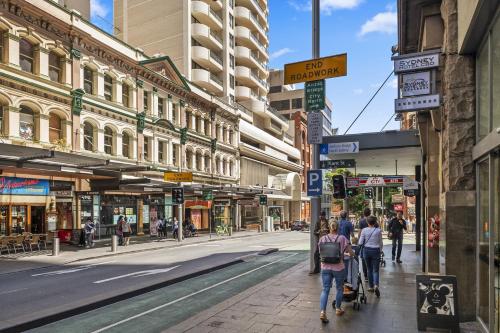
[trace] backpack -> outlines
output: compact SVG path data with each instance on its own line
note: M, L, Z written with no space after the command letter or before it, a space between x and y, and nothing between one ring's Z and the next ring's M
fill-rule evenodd
M342 260L342 255L341 244L337 240L339 236L337 236L334 241L331 241L330 237L326 236L329 241L327 242L323 242L319 244L319 249L321 262L331 264L339 264Z

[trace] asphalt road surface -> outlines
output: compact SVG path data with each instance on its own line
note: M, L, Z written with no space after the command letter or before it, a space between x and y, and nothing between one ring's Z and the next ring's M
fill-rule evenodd
M69 265L57 266L0 275L0 296L2 307L0 314L0 330L9 327L52 315L129 293L206 269L240 259L267 248L276 248L290 251L307 250L309 246L309 233L293 232L265 234L261 236L197 244L190 244L185 246L90 260ZM249 261L227 268L248 266ZM212 277L220 273L204 275ZM253 273L246 277L252 279ZM77 332L73 326L72 332Z

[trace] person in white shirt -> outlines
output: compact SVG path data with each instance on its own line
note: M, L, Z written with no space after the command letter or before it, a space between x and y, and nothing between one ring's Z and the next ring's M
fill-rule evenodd
M375 227L377 220L375 216L369 216L367 219L368 227L363 229L360 236L359 243L362 247L362 254L367 266L368 272L369 292L375 292L376 296L380 298L379 281L379 269L381 252L383 248L382 233L380 229Z

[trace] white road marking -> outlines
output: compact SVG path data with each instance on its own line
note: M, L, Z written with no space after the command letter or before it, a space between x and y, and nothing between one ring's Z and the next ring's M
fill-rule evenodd
M50 276L57 275L68 274L81 271L84 270L97 266L112 263L116 261L106 261L108 262L104 262L86 265L67 269L54 271L50 272L40 273L31 275L32 277L41 276Z
M202 244L203 246L210 247L219 247L223 245L219 244Z
M95 284L99 284L124 278L129 277L141 277L145 276L158 274L165 273L178 267L180 266L174 266L172 267L171 267L160 269L147 270L135 272L130 273L106 279L96 281L92 282Z
M266 264L253 269L215 284L209 287L204 288L200 290L187 295L170 302L163 304L140 313L122 320L99 329L91 332L92 333L99 333L122 324L143 316L163 308L179 302L201 293L214 288L231 281L252 273L266 267L289 258L298 254L299 253L293 253L290 255L285 257Z
M20 291L26 290L29 288L19 288L21 289L9 290L11 291L0 292L0 295L4 295L14 293Z
M252 248L262 248L266 246L263 245L252 245L248 247Z

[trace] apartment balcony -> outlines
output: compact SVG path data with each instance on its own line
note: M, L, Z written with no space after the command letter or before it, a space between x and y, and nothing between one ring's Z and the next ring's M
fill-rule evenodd
M192 71L192 81L196 84L208 90L210 92L219 95L223 92L223 81L214 74L209 71L204 69L194 68Z
M242 26L236 26L235 31L235 36L237 45L247 47L253 50L259 50L268 60L268 51L266 46L253 34L251 30L246 27Z
M222 10L223 6L223 4L221 0L204 0L202 1L208 4L215 10ZM267 4L266 5L267 7Z
M210 69L211 71L220 72L223 70L223 62L222 58L213 51L205 47L201 46L192 46L192 57L194 61L201 65Z
M267 43L268 41L267 30L259 21L256 15L247 8L239 6L240 7L235 7L235 15L236 25L241 25L246 27L254 31L258 31L260 35Z
M237 101L242 101L249 100L253 97L254 93L253 93L251 88L244 86L236 86L235 89L235 97Z
M192 23L192 37L197 41L204 46L209 48L213 50L222 50L223 48L222 39L216 32L209 28L206 24L198 23Z
M236 63L249 67L253 68L257 68L260 72L260 77L267 78L269 74L268 66L258 58L257 54L250 49L244 46L236 46L235 51Z
M192 16L197 20L202 23L210 27L210 28L218 31L223 29L223 21L221 17L210 7L210 5L202 1L192 1Z
M262 4L260 4L258 0L236 0L235 3L236 6L242 6L248 8L252 11L256 12L258 14L262 21L266 22L266 26L267 24L267 16L268 12L267 7L262 6Z

